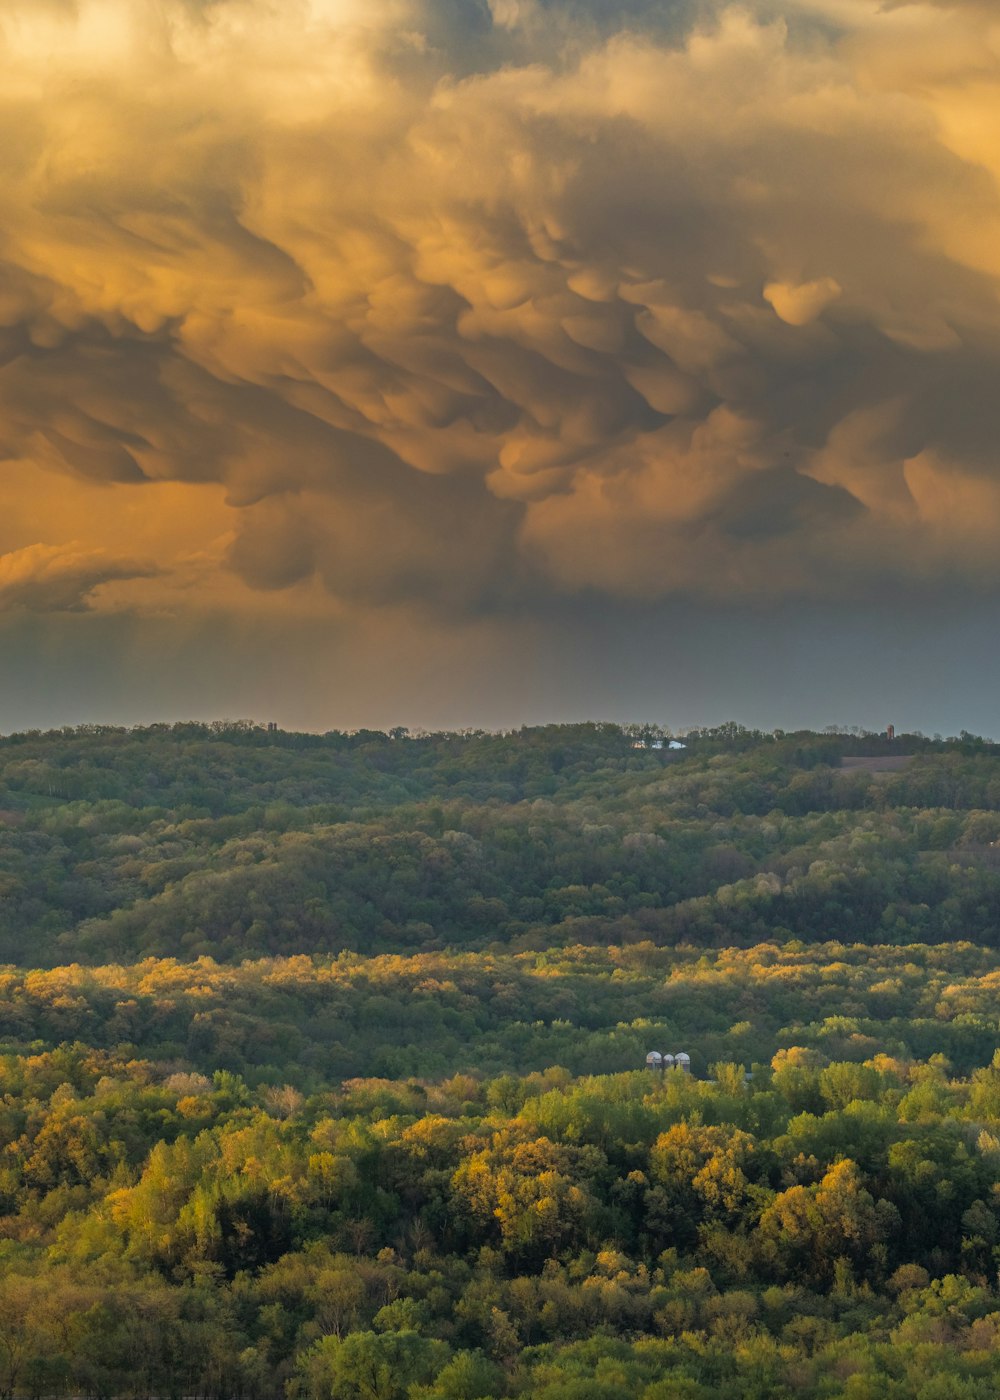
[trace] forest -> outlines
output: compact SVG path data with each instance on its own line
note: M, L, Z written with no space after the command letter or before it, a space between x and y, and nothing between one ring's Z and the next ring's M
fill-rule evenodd
M581 724L506 732L290 734L243 721L9 734L0 746L0 1399L202 1397L206 1400L690 1400L813 1397L985 1400L1000 1389L1000 747L978 737L750 731L734 723L686 734L677 750L656 725ZM649 1050L689 1054L691 1070L647 1068Z

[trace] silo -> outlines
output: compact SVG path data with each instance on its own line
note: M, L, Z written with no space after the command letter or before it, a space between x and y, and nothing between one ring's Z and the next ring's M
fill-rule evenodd
M675 1066L685 1072L690 1074L690 1056L685 1052L678 1052L674 1058Z
M654 1069L661 1069L663 1066L663 1057L660 1052L654 1050L648 1053L646 1057L646 1063L649 1068Z

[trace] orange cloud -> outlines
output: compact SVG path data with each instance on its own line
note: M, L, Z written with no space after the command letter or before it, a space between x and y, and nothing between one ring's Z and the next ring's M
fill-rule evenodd
M633 0L614 10L593 0L493 0L488 11L431 0L78 0L0 0L0 60L9 76L0 104L0 442L10 507L0 531L10 576L0 607L243 608L254 597L308 611L320 592L353 609L419 602L445 616L527 606L541 592L601 591L627 597L837 594L919 574L997 583L988 549L965 545L995 528L1000 340L1000 85L993 11L973 0L874 7L865 0L695 0L672 8Z
M104 550L89 550L71 546L64 548L42 545L33 545L0 555L0 609L21 608L37 612L81 611L91 606L95 590L114 580L148 577L157 571L151 564L111 556Z

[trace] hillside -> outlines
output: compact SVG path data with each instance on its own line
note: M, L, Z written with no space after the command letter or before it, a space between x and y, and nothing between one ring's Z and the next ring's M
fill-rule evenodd
M43 965L172 956L230 961L281 954L507 948L515 951L576 944L749 945L771 937L875 942L973 940L993 945L1000 916L1000 871L989 856L1000 831L1000 750L976 740L936 742L903 736L890 747L916 754L906 768L888 772L840 766L843 756L887 745L877 737L753 734L733 726L690 737L685 751L635 750L631 734L611 725L566 726L501 735L284 735L244 726L179 726L133 731L98 730L15 736L0 741L1 882L0 959Z
M12 1400L57 1396L211 1396L223 1400L621 1400L791 1400L791 1396L984 1400L1000 1385L1000 860L1000 750L978 739L751 733L733 725L687 736L685 750L634 746L657 734L591 724L496 735L288 735L240 724L10 735L0 743L0 1395ZM652 1048L690 1053L693 1073L644 1069Z

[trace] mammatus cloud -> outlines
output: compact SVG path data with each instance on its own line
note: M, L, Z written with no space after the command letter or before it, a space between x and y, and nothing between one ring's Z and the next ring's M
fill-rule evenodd
M867 0L710 0L612 7L584 0L296 0L0 0L0 426L0 447L23 509L0 542L0 606L187 605L207 593L228 606L239 587L296 598L317 585L348 607L423 602L445 616L527 607L542 594L604 593L623 598L863 595L881 582L954 579L995 588L1000 504L1000 34L993 7L970 0L875 5ZM130 562L130 512L161 572ZM77 503L77 524L48 511L61 478Z

